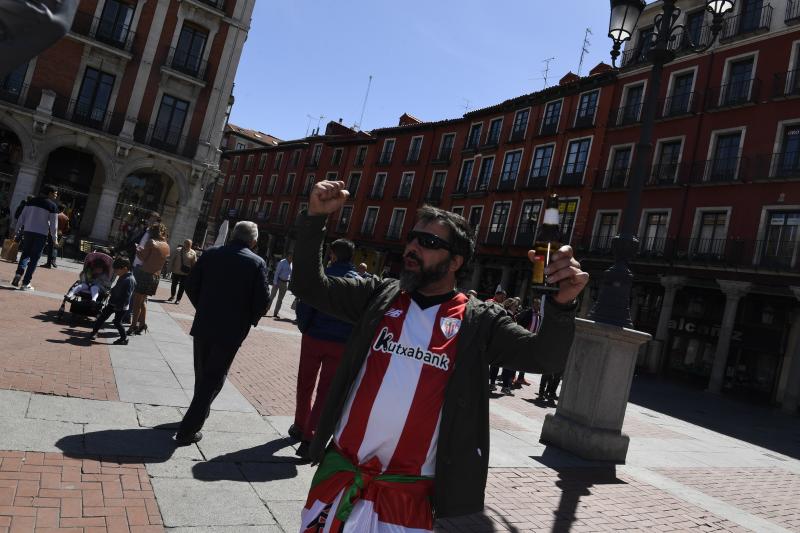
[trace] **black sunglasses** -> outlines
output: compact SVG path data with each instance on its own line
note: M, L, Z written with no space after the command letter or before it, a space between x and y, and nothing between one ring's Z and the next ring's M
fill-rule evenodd
M433 250L442 249L452 252L452 245L447 241L434 234L426 232L416 231L413 230L408 232L407 241L410 244L416 239L420 246L424 248Z

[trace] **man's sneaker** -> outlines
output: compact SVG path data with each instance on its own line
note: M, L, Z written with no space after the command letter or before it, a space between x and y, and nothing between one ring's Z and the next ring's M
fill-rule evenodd
M97 331L92 331L88 337L89 340L96 340L98 333Z
M288 436L297 441L302 441L303 439L302 440L303 435L301 430L294 424L293 424L289 427L288 432Z
M180 446L186 446L198 442L202 439L202 432L198 432L188 435L182 435L178 432L175 436L176 443Z
M36 289L29 283L25 285L24 284L21 288L20 286L20 290L25 291L33 291Z
M502 387L501 389L501 393L504 395L509 396L514 396L514 395L510 387Z
M497 385L493 383L490 383L489 388L489 392L496 392L497 390Z
M119 338L112 342L114 343L111 344L116 345L128 345L129 342L127 337L125 338Z
M19 287L19 284L21 279L21 275L15 275L11 283L13 287Z

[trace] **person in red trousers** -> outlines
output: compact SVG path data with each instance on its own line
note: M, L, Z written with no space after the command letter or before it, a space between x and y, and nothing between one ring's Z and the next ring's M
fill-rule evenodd
M294 421L288 432L292 438L301 441L296 454L303 459L307 459L309 444L315 433L329 387L341 359L352 325L319 311L299 300L296 311L298 328L303 332L296 390L296 405ZM355 246L348 239L340 239L331 243L329 253L330 261L325 270L326 276L359 278L360 276L351 262ZM312 407L311 400L316 385L316 395Z

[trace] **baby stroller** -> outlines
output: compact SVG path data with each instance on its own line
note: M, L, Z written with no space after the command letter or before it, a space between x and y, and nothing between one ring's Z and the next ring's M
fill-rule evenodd
M110 293L110 289L113 276L113 259L107 254L98 251L94 251L86 255L83 265L83 269L77 281L72 284L65 295L57 315L58 319L62 319L68 302L70 303L70 311L74 316L91 317L96 317L107 302Z

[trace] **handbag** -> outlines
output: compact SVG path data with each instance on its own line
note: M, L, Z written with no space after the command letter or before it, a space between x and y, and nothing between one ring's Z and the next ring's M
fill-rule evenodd
M13 239L5 239L3 242L1 259L11 262L16 262L18 250L19 243Z

